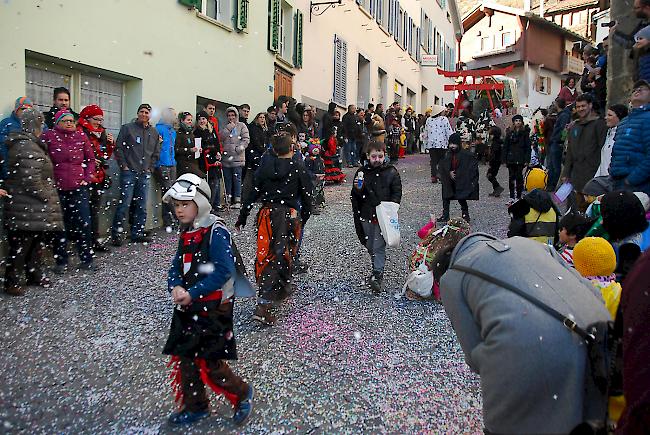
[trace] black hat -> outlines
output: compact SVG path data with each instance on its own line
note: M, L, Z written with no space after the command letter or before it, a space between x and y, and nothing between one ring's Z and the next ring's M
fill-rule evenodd
M142 109L145 108L149 111L153 110L152 109L151 105L147 103L143 103L139 105L137 112L138 112Z
M516 120L520 120L523 124L524 120L524 119L522 115L518 114L512 117L512 120L513 124Z
M454 133L450 135L449 140L449 144L455 144L460 146L462 142L460 134L456 133Z
M648 81L644 80L639 80L634 83L633 88L634 89L644 86L649 89L650 89L650 84Z
M643 205L639 198L633 193L628 191L615 191L604 195L601 201L601 212L603 223L603 227L609 234L612 241L618 241L637 233L642 232L648 227L648 223L645 217L645 210Z
M209 120L209 116L207 112L203 110L202 110L197 113L196 117L197 121L199 118L204 118Z

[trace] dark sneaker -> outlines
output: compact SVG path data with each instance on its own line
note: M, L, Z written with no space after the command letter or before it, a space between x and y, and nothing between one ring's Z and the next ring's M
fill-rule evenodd
M208 410L196 412L192 412L188 410L181 410L183 411L176 412L170 415L168 419L168 424L178 426L183 425L189 425L197 422L208 417L210 414Z
M268 326L272 326L275 322L276 318L270 311L270 305L265 304L257 305L252 316L252 319L257 321L264 325Z
M93 245L93 250L96 252L100 252L104 253L105 252L109 252L110 250L107 246L101 243L97 242Z
M119 247L123 245L123 241L122 241L121 237L117 236L112 236L111 239L111 244L114 246Z
M49 278L45 276L39 277L41 278L28 279L27 284L31 286L36 286L45 288L49 288L51 286L51 282Z
M382 288L383 278L381 274L375 273L374 274L374 271L369 280L369 284L372 291L376 294L380 293Z
M79 270L84 271L90 271L88 272L96 271L99 269L98 265L92 262L88 262L90 263L83 263L79 264Z
M491 195L495 197L501 197L499 196L503 193L504 189L502 186L499 186L495 188Z
M24 296L25 292L24 288L20 286L16 285L5 286L4 292L9 295L14 296Z
M62 275L66 273L67 269L67 265L55 265L52 272L58 275Z
M468 213L464 213L463 212L462 217L467 223L470 223L470 217Z
M294 274L302 274L307 273L309 268L307 264L302 262L298 260L293 263L293 267L292 269Z
M143 235L145 236L141 236L133 238L130 240L134 243L151 243L152 241L151 237L147 235Z
M250 418L253 412L253 407L254 391L253 387L249 385L249 392L245 399L239 402L235 409L235 412L232 419L234 424L238 426L244 425Z
M449 221L449 216L442 215L436 219L437 224L438 223L445 224Z

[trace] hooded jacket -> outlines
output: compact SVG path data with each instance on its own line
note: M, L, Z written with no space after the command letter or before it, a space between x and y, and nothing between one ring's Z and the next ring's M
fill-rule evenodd
M629 185L650 194L650 137L647 133L647 129L650 122L650 104L642 107L632 109L627 117L622 120L617 127L612 150L610 169L610 175L616 179L625 179Z
M266 204L283 205L300 211L303 225L304 225L310 216L313 190L313 183L310 175L307 171L303 162L296 153L292 159L279 157L271 150L263 155L254 178L254 187L244 199L239 218L241 222L245 223L254 203L259 202Z
M552 200L549 193L541 189L534 189L519 200L509 207L508 211L511 216L511 221L509 225L507 236L512 237L519 236L528 238L546 244L555 245L558 241L559 229L559 216L561 214Z
M399 173L395 167L387 162L378 167L372 167L368 161L366 164L355 172L354 179L358 178L360 172L364 173L362 189L358 189L356 185L352 187L351 198L355 227L356 232L361 244L365 246L366 240L366 236L361 223L363 221L377 223L376 208L382 201L401 203L402 193L402 188L401 179Z
M95 156L90 143L85 134L78 130L68 131L56 126L55 128L44 132L41 138L47 145L50 157L54 166L54 178L56 182L57 189L67 191L78 189L83 181L91 183L96 170Z
M520 130L510 129L506 132L505 140L502 149L502 158L504 163L509 165L512 164L525 165L530 162L531 150L530 129L526 126Z
M440 290L443 304L471 370L480 375L485 433L514 434L566 434L590 416L584 410L606 410L606 396L585 395L585 388L591 381L587 363L587 347L582 339L549 314L511 291L472 275L450 268L440 279ZM584 328L596 322L610 319L599 292L567 265L551 247L520 237L499 240L486 234L474 233L461 240L451 255L450 266L461 265L482 272L516 287L563 314L571 316L579 326Z
M5 142L11 132L17 132L21 131L21 126L20 119L16 115L14 110L10 116L0 121L0 181L5 179L7 175L7 146Z
M38 138L31 133L22 131L11 133L7 139L8 161L9 172L2 187L12 196L5 199L4 210L4 222L6 227L11 230L34 231L57 231L63 229L63 218L58 194L54 185L54 168L45 144Z
M160 153L158 161L155 163L155 167L165 166L167 167L176 166L175 153L175 148L176 132L173 127L160 121L156 126L156 129L163 140L160 146Z
M596 115L592 114L585 119L576 121L568 132L567 148L561 177L567 177L570 181L577 192L581 192L585 184L594 177L600 164L601 150L604 144L608 129L604 120Z

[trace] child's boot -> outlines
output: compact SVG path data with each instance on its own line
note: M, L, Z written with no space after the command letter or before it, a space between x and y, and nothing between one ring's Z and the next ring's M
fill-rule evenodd
M186 408L182 410L171 414L168 419L169 424L177 426L184 425L189 425L197 422L209 416L209 410L207 409L201 411L193 412Z
M254 391L253 387L249 385L249 391L245 399L241 400L237 405L233 417L233 421L235 425L240 426L244 425L250 418L253 412L253 407Z
M258 304L256 307L252 316L252 319L258 321L264 325L271 326L275 323L276 317L270 312L271 304Z

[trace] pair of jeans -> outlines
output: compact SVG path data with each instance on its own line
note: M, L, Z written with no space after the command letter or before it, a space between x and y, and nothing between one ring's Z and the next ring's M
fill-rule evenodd
M558 184L561 173L562 166L563 148L562 146L556 144L552 144L548 152L547 162L548 176L548 191L554 191Z
M224 179L226 192L229 197L236 198L237 200L241 200L242 180L242 166L236 167L222 167Z
M211 167L208 171L208 183L211 190L211 200L210 200L213 210L221 206L221 185L222 177L221 168L217 167Z
M174 185L176 178L176 166L161 166L154 169L154 177L161 188L161 195L163 195ZM170 226L174 223L175 219L174 206L170 203L166 203L162 202L162 215L163 225L166 227Z
M26 274L28 284L34 283L38 284L43 277L41 268L42 260L42 253L45 248L48 237L48 233L36 231L12 230L7 230L8 250L8 255L6 259L5 284L5 288L16 286L22 287L24 280L24 274Z
M132 240L143 237L145 228L147 213L147 196L151 174L146 172L140 173L130 170L120 170L120 197L114 217L111 230L112 237L119 238L127 213L132 201L135 205L133 219L131 223L131 236Z
M516 198L521 200L524 185L523 174L524 164L508 164L507 166L509 174L509 193L511 199L515 199L515 191L516 193Z
M436 179L439 175L438 166L440 161L444 156L447 150L448 149L442 148L431 148L427 151L429 151L430 159L431 177Z
M65 232L59 232L55 237L53 245L57 265L67 265L69 256L68 251L68 240L74 241L76 245L81 263L86 264L91 263L93 254L92 247L93 243L91 214L88 187L83 186L78 189L66 191L58 190L64 221Z
M366 239L366 247L371 257L373 273L383 276L386 259L386 243L380 229L379 225L366 221L362 221L361 223Z
M344 153L346 162L348 166L352 165L353 166L358 164L359 160L356 141L352 139L348 139L347 142L344 142Z

